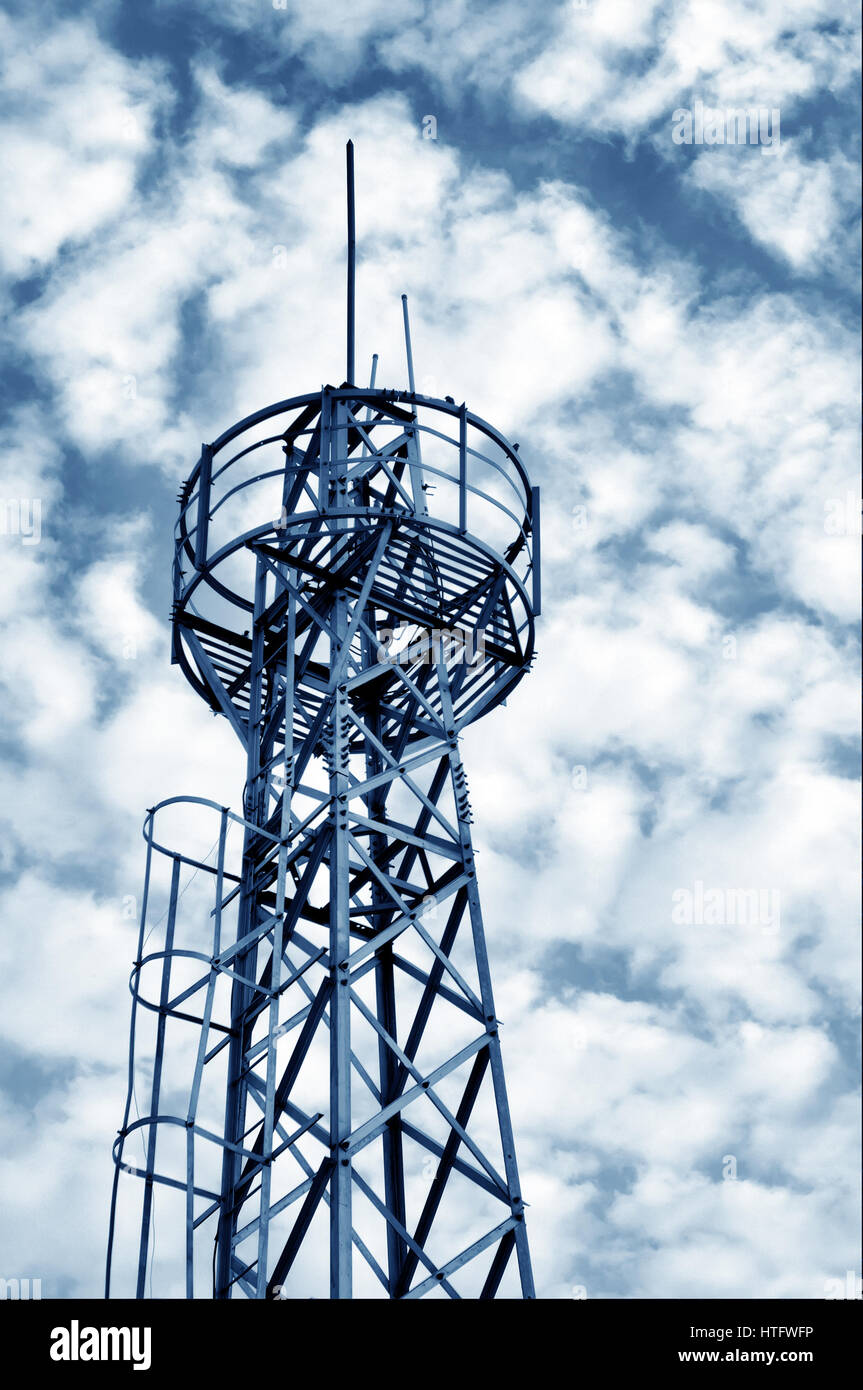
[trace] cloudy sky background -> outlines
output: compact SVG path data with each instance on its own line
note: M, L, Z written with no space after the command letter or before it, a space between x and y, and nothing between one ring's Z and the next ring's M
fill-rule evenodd
M42 1278L45 1296L100 1293L114 1134L122 1117L134 928L123 901L141 894L143 808L185 792L236 805L243 780L235 741L168 664L171 536L176 492L200 450L236 417L343 376L344 139L358 147L358 361L380 354L379 383L406 387L398 294L410 294L418 390L462 399L514 439L543 496L544 604L536 667L510 702L465 736L487 927L539 1294L546 1297L825 1296L826 1282L858 1270L858 1039L859 482L857 472L857 6L842 0L604 0L550 5L288 0L73 4L5 5L0 200L4 378L0 497L41 504L41 538L0 534L3 698L0 1082L0 1276ZM675 145L671 113L696 102L781 110L779 147ZM672 918L673 893L704 886L778 893L779 928L683 925Z

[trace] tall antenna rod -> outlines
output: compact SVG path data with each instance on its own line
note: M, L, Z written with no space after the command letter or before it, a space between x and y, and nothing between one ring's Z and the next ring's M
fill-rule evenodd
M347 369L346 380L348 384L353 384L355 375L355 263L356 249L355 226L354 173L354 144L349 140L346 147L348 256L347 265Z

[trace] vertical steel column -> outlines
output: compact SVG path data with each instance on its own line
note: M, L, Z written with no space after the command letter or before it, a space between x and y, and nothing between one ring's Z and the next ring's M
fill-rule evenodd
M212 461L212 448L204 442L201 453L198 480L198 500L195 537L195 563L198 567L204 564L207 556Z
M534 1299L535 1292L513 1134L506 1088L478 886L467 802L466 779L458 748L457 737L453 733L449 738L450 774L458 818L458 829L467 881L468 903L482 1005L490 1036L488 1048L510 1206L515 1223L514 1234L523 1298ZM446 666L439 660L437 667L445 725L453 729L453 712Z
M145 837L147 845L143 894L137 941L136 965L133 971L132 996L132 1009L129 1052L127 1093L120 1136L119 1153L115 1162L109 1220L108 1249L106 1264L105 1299L110 1298L113 1255L120 1173L124 1170L123 1157L134 1092L135 1049L137 1014L140 986L140 963L143 955L149 900L153 850L153 831L154 813L150 808L145 825Z
M264 645L266 633L262 618L265 607L267 570L262 561L257 560L250 668L250 693L247 738L247 771L244 818L254 826L266 821L267 784L260 774L260 724ZM225 1125L225 1137L229 1145L240 1145L245 1131L247 1085L245 1080L246 1054L251 1030L248 1014L253 988L235 978L231 992L231 1019L232 1033L229 1052ZM236 1190L241 1168L241 1156L227 1145L223 1152L222 1175L222 1200L217 1237L215 1298L229 1298L234 1276L232 1268L233 1237L236 1226ZM257 866L252 852L256 838L255 832L248 824L245 830L237 941L253 932L257 917ZM237 976L249 978L254 972L257 947L253 944L248 950L237 952L234 968Z
M340 589L334 594L329 612L330 649L328 702L331 722L330 742L331 756L329 790L331 799L329 876L330 894L329 952L331 988L329 1008L330 1036L330 1136L332 1169L330 1179L330 1298L349 1299L352 1293L352 1160L341 1144L346 1144L351 1130L350 982L349 978L350 932L348 778L350 726L349 704L345 683L349 653L347 644L349 620L347 593ZM326 506L340 509L347 505L347 404L341 400L321 417L321 455L329 460ZM346 523L333 520L333 529L339 531ZM349 173L353 150L349 145ZM334 553L348 543L346 537Z
M404 1228L406 1221L406 1208L401 1114L396 1113L388 1123L383 1135L384 1192L387 1208ZM375 954L375 980L377 1017L386 1032L393 1038L398 1038L395 977L392 943L387 942ZM379 1038L378 1050L381 1103L385 1106L397 1097L401 1069L395 1054L383 1038ZM407 1247L403 1238L393 1224L388 1222L386 1226L389 1291L392 1296L401 1284ZM373 789L369 795L368 808L371 818L381 823L385 822L387 789L385 784ZM366 739L365 774L369 780L383 771L384 763L379 750L372 741ZM368 624L370 631L363 634L364 666L373 666L378 661L371 632L375 631L375 612L369 608ZM370 838L371 858L385 865L386 837L377 831ZM375 739L380 741L383 723L379 706L368 713L368 725ZM375 879L372 884L372 902L377 907L385 906L388 900L381 884Z
M467 413L466 404L462 403L459 412L459 518L458 525L460 533L465 533L467 529Z
M174 856L166 932L165 952L163 956L160 1001L150 1107L150 1116L158 1116L159 1108L167 1015L166 1011L170 996L170 984L173 941L175 927L180 868L180 859ZM152 1216L153 1182L157 1136L157 1124L152 1122L149 1129L139 1256L137 1290L136 1297L144 1298L149 1245L149 1239Z
M350 952L348 804L347 800L350 723L346 690L343 683L331 689L332 713L332 758L330 778L331 814L330 870L330 918L329 951L332 987L330 997L330 1141L333 1166L330 1185L330 1296L334 1299L350 1299L352 1291L351 1157L340 1147L348 1141L351 1129L351 1076L349 956ZM348 623L346 595L339 591L330 611L332 633L330 659L331 679L338 680Z
M293 757L293 692L295 621L294 597L289 592L285 626L285 655L281 663L284 686L284 741L282 787L279 822L279 836L272 952L269 986L272 992L269 1005L264 1112L261 1149L262 1161L256 1287L257 1298L266 1298L269 1245L269 1215L271 1198L273 1150L275 1146L277 1053L281 972L285 940L287 851L291 822L291 768Z
M541 542L540 519L540 486L534 486L531 490L531 527L532 549L532 604L535 618L541 615Z

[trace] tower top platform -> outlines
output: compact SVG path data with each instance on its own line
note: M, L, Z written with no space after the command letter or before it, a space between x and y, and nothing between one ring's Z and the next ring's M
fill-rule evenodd
M274 574L301 580L308 610L295 635L298 643L335 588L358 595L367 584L366 621L350 637L358 649L372 638L381 661L374 691L392 684L394 701L405 700L405 683L391 679L393 662L414 673L436 713L439 708L434 666L443 645L446 664L464 666L456 681L455 723L466 724L502 701L527 668L533 655L534 619L539 609L538 500L514 444L463 405L406 391L339 386L277 402L236 423L206 446L182 491L175 537L173 658L215 710L230 705L242 721L248 713L249 636L259 559L265 556ZM304 677L311 697L328 689L327 655L322 649L306 654ZM270 613L275 659L281 618L276 600ZM393 709L399 727L404 711Z

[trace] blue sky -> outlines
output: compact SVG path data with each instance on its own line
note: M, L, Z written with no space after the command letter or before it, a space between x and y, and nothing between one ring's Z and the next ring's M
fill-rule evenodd
M0 457L3 658L0 1194L5 1277L41 1277L46 1294L98 1293L106 1230L111 1140L121 1119L134 919L143 871L142 810L165 796L189 792L236 805L243 777L230 735L167 664L173 501L204 440L261 405L342 378L344 139L357 145L360 362L380 352L379 382L405 387L399 294L410 294L418 390L463 400L514 439L544 498L545 601L535 669L508 704L465 736L485 910L539 1291L545 1297L824 1296L827 1281L858 1270L859 495L857 415L859 276L857 7L837 0L653 0L523 5L251 2L4 6L2 11L3 447ZM781 112L773 145L674 144L673 113L696 105ZM776 922L745 925L674 921L673 903L696 886L775 893Z

